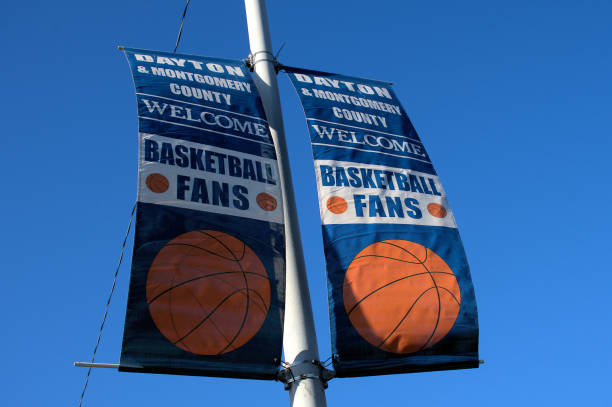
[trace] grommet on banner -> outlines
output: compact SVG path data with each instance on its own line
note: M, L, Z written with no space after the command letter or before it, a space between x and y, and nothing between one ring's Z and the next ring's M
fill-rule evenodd
M335 372L326 368L319 360L307 360L294 364L290 364L283 362L280 364L285 368L278 372L277 380L284 383L285 390L289 390L294 382L298 382L307 379L316 379L320 380L326 389L328 386L328 381L335 377ZM318 374L302 372L306 366L312 366L312 365L316 366L319 370Z

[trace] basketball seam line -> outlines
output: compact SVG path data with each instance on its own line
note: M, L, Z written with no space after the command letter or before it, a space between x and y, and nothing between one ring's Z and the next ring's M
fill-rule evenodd
M234 343L240 334L245 325L249 312L251 298L250 291L254 292L261 302L265 311L264 314L267 314L269 310L262 296L257 291L249 289L249 284L247 274L250 274L265 278L269 280L268 276L244 270L240 261L243 260L246 254L246 243L242 242L243 246L240 258L237 258L233 251L223 242L215 236L200 230L198 232L215 240L222 246L232 255L233 259L225 257L214 252L208 250L201 247L184 243L172 243L167 246L186 246L201 250L208 253L223 259L236 262L241 270L237 273L242 273L246 288L235 291L225 298L217 305L213 311L204 318L193 328L186 334L178 340L174 342L176 344L182 341L201 326L204 322L212 316L220 306L232 296L238 292L244 291L246 296L246 307L244 316L241 325L233 338L218 354L222 353ZM185 281L159 294L151 300L150 304L158 298L174 288L187 284L192 281L211 276L216 276L228 273L224 272L199 277L191 280ZM221 333L212 320L212 323L226 340L225 336ZM178 336L177 330L172 319L174 329ZM259 304L255 303L253 305L259 306ZM190 293L193 295L190 289ZM199 303L196 297L196 301Z
M227 344L218 354L221 354L232 345L239 335L245 324L248 316L250 299L249 292L248 279L247 279L241 264L232 251L221 241L217 237L204 232L200 231L200 233L207 235L211 237L228 250L234 258L243 273L243 277L245 282L246 292L247 297L245 313L240 327L232 339L232 341ZM243 257L246 252L246 245L243 241Z
M194 327L188 332L180 338L173 343L176 344L182 341L188 336L198 329L208 318L212 316L217 309L230 298L237 293L245 289L240 289L231 293L227 296L207 315Z
M235 255L234 258L226 257L224 256L209 250L205 249L201 247L185 243L175 242L177 243L169 243L164 247L181 246L185 246L201 250L205 252L225 260L232 261L239 261L243 259L236 259Z
M381 244L384 244L392 246L398 248L403 251L407 253L416 259L420 264L424 264L427 261L428 257L428 248L424 246L421 247L425 247L425 258L421 261L417 256L407 249L404 248L398 245L391 243L387 241L382 241Z
M170 316L170 320L175 333L177 337L181 337L176 326L174 319L174 314L172 311L172 295L170 295L169 298L168 304L168 308ZM182 344L188 349L186 350L191 351L190 347L186 344ZM177 274L173 274L172 277L172 281L173 283L176 275ZM149 312L151 313L150 309L149 307Z
M198 280L210 277L213 277L221 275L239 273L245 273L257 276L263 278L270 280L268 277L257 273L251 272L233 271L229 272L225 271L227 272L213 273L203 276L196 277L192 279L186 280L165 290L158 294L149 301L148 306L160 297L174 289Z
M438 312L435 326L430 336L423 346L418 351L425 349L435 334L437 330L439 324L441 309L441 301L439 291L437 284L430 271L424 263L427 261L428 255L428 248L424 246L425 248L425 258L420 264L423 266L430 276L435 287L438 300ZM410 251L398 245L396 245L387 241L382 241L381 243L389 245L396 247L414 257L415 259L420 261L417 256Z
M193 330L189 332L178 341L172 342L175 344L184 340L200 326L201 326L208 316L204 320L199 323ZM241 289L230 294L230 296L225 298L221 302L221 303L212 311L213 315L217 308L230 297L235 294L246 289ZM180 337L180 335L174 324L173 315L174 315L171 311L170 315L173 327L176 333L176 337ZM265 311L264 314L267 314L268 310L266 309L264 300L258 292L253 291L260 299L264 305L263 307ZM229 342L229 341L216 325L212 319L210 321L220 334ZM195 296L191 290L189 290L191 295L196 299L202 310L206 312L202 304L198 301L197 296ZM182 344L191 352L190 347L185 343Z
M457 299L455 295L450 290L445 287L439 287L439 288L444 290L448 292L453 298L457 303L459 306L461 303L461 301Z
M213 239L217 241L222 247L226 249L229 254L234 258L235 258L235 256L232 250L226 245L221 242L217 237L210 233L208 232L216 232L207 230L205 231L201 230L197 230L196 232ZM233 259L227 258L231 261Z
M397 261L406 263L411 264L423 264L419 261L420 262L411 262L404 260L394 258L380 255L374 254L367 254L369 255L365 255L359 256L354 258L353 261L363 258L370 257L384 258Z
M255 301L254 304L255 305L259 307L263 306L263 309L264 315L268 315L267 314L269 310L267 307L263 298L256 290L253 290L249 289L249 291L252 291L259 299L262 303L262 305L258 305Z
M428 291L435 288L436 287L430 287L421 294L414 302L404 316L400 321L395 328L378 346L379 347L383 345L392 335L399 327L403 321L405 319L412 309L424 294ZM454 294L451 291L444 287L438 287L448 292L458 304L459 305L460 305L460 301L458 301ZM422 350L425 348L422 348L418 350Z
M206 309L205 308L200 302L196 295L194 294L192 289L189 287L187 287L189 292L191 295L196 301L200 307L201 310L205 313L206 313ZM217 331L225 340L227 342L228 340L212 318L210 320L211 323Z
M435 288L436 287L431 287L426 290L422 292L412 304L408 311L407 311L401 319L396 325L395 327L383 341L379 343L378 347L380 348L395 332L403 322L419 300L429 291Z
M347 312L347 315L351 315L349 314L362 302L367 298L375 293L388 286L411 277L423 275L428 274L427 272L423 272L423 273L412 274L412 275L402 277L402 278L392 281L380 287L379 287L361 299L352 307L350 311ZM453 275L455 274L443 272L431 272L435 274L440 274Z
M436 281L427 266L423 262L422 266L426 269L429 274L431 279L435 286L438 300L438 311L437 316L436 323L432 332L430 336L423 346L418 350L420 351L427 348L429 343L433 338L438 328L440 320L441 310L441 304L440 291ZM426 257L425 261L426 261L429 248L428 250L426 247Z
M219 242L222 246L226 248L231 255L233 257L234 257L235 261L239 261L243 260L246 253L246 244L242 241L239 242L243 243L242 253L240 257L241 258L236 258L236 257L232 250L228 247L215 236L209 233L204 232L201 230L196 231L207 236L211 237Z

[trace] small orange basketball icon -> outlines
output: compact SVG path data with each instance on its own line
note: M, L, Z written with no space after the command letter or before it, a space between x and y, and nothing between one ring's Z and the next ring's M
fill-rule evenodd
M340 197L336 196L332 196L327 200L326 205L329 211L335 214L339 214L344 213L347 209L348 206L346 200Z
M447 213L445 207L439 204L435 203L430 203L427 207L428 212L433 216L438 218L442 218L446 217Z
M148 175L145 182L147 186L152 192L157 193L162 193L167 191L169 187L169 182L167 178L163 175L158 173L153 173Z
M257 204L265 211L273 211L277 206L277 202L275 198L271 195L267 193L263 192L257 195L256 200Z
M343 302L348 317L353 326L364 339L374 346L387 352L401 354L413 353L429 348L444 338L454 325L460 309L461 299L460 289L454 273L444 260L429 248L414 242L403 240L386 240L371 244L358 253L348 267L343 286Z

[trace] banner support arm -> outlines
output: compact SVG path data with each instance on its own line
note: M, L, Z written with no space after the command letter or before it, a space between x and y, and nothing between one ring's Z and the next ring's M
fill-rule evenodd
M273 140L276 147L283 197L286 243L286 300L283 344L285 360L292 365L300 365L302 375L314 380L301 380L290 383L289 389L290 403L291 407L326 407L326 402L323 383L319 377L320 373L319 366L310 362L319 360L317 341L303 253L291 174L285 137L276 74L276 62L272 49L265 4L265 0L245 0L245 5L254 82L261 96Z
M73 366L78 367L82 367L103 368L110 368L117 369L121 366L118 364L101 363L85 362L74 362Z

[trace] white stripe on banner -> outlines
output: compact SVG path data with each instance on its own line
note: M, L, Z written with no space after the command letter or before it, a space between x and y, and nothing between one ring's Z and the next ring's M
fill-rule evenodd
M257 143L269 145L274 145L270 143L262 141L259 141L248 138L230 134L225 133L209 129L210 128L203 128L195 126L188 125L176 122L167 121L139 115L138 118L174 125L196 129L202 131L219 134L228 137L232 137Z
M221 111L227 113L229 113L233 115L237 115L262 121L263 122L267 123L267 120L263 119L264 118L244 114L233 111L217 108L206 105L199 104L182 100L170 98L152 94L145 93L141 93L137 92L136 95L147 96L178 102L185 104L188 104L208 109Z
M314 121L338 125L344 127L348 127L363 130L369 132L373 132L392 136L402 138L422 144L421 140L414 139L401 134L397 134L385 132L368 128L360 127L337 122L328 121L315 118L311 118L307 117L306 120L309 121Z
M326 143L318 143L312 142L311 145L329 146L329 147L346 149L357 150L363 153L381 154L407 159L423 162L431 165L430 161L418 159L413 157L408 157L404 155L401 155L372 150L368 150L361 148L357 147L341 146L336 144Z
M284 224L281 194L276 160L212 146L152 134L140 133L140 152L138 202L143 202L229 215Z
M437 176L412 170L378 165L329 160L315 160L315 166L321 217L323 225L338 224L371 224L384 223L440 226L456 228L455 219L449 207L445 193Z

